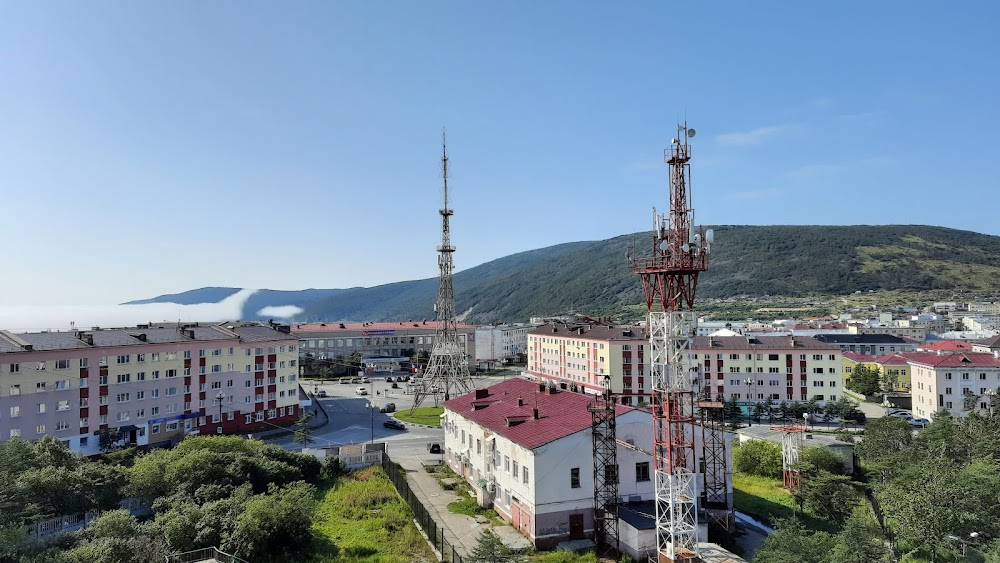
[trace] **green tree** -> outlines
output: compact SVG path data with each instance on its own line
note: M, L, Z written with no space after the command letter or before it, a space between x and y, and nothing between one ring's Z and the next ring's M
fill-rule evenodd
M795 520L782 520L777 525L776 529L764 539L762 547L754 554L753 563L827 563L827 558L836 544L836 538L827 532L819 532L808 530L799 522Z
M881 371L879 367L870 367L863 364L859 364L853 368L847 388L855 392L867 396L877 395L881 390Z
M733 464L734 470L742 473L772 478L780 478L782 474L782 454L780 445L764 440L750 440L733 447Z
M837 541L830 558L830 563L881 563L889 561L891 553L886 546L880 530L864 513L859 511L854 513L846 522L842 531L837 536Z
M899 453L909 448L913 440L913 429L905 420L895 417L884 417L873 420L866 424L863 438L855 447L855 451L858 455L867 465L869 470L877 473L881 479L887 479L899 466L893 463Z
M800 454L800 464L804 464L810 466L815 470L821 470L836 474L843 474L847 466L847 461L839 454L829 447L824 446L804 447Z
M503 543L498 535L490 528L486 528L480 534L477 545L466 560L470 563L519 563L528 561L526 557L514 551Z
M839 525L844 523L856 508L859 502L859 494L849 477L831 473L825 470L803 469L801 473L801 485L794 493L802 506L811 514Z
M311 437L313 430L309 428L308 424L312 417L312 413L303 410L301 411L302 415L295 424L295 429L293 435L293 442L301 444L304 449L316 440Z
M300 481L280 489L275 487L268 493L251 498L237 517L232 535L224 545L243 558L253 561L267 560L284 561L300 560L311 539L311 519L316 502L314 498L315 488Z

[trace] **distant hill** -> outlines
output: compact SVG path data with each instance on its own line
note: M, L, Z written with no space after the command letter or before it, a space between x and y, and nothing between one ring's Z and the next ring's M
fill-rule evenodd
M913 225L882 226L717 226L710 268L701 278L698 297L728 297L742 295L802 296L820 294L846 294L857 290L884 289L996 291L1000 277L1000 237L937 227ZM511 255L457 273L454 278L457 311L472 322L520 321L532 316L564 313L572 309L591 313L642 302L640 282L627 268L625 254L634 239L640 251L651 246L651 233L638 233L600 241L568 243ZM305 310L294 320L385 320L433 318L437 282L434 278L363 288L328 290L280 291L263 290L253 295L244 308L247 319L265 306L296 305ZM163 296L142 302L161 302L173 299L207 299L237 292L232 288L206 288L172 296Z

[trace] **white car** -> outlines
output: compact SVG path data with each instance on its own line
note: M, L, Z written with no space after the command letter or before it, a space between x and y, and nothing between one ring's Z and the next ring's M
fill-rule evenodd
M913 418L912 413L905 411L895 411L888 413L888 417L894 417L906 419Z
M365 387L357 387L355 391L356 395L363 396L368 395L368 389Z

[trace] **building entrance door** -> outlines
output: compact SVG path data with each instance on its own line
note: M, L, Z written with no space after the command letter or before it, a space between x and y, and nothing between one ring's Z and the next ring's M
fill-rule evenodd
M581 514L573 514L569 516L569 540L584 539L583 515Z
M512 526L516 529L520 529L520 518L521 518L519 501L516 497L512 497L511 512Z

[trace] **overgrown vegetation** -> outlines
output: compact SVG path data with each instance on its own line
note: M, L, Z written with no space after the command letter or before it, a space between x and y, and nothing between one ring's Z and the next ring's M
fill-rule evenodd
M409 512L380 468L345 477L336 462L323 466L314 458L261 442L233 437L189 437L172 450L158 450L117 461L131 465L75 457L60 440L48 437L33 444L16 438L0 444L0 561L26 563L145 563L164 559L166 555L210 546L257 563L293 561L412 561L426 549L412 522ZM90 510L105 511L84 530L37 540L28 539L23 526L31 522ZM114 510L123 497L150 500L153 514L141 521L125 510Z
M808 532L817 529L797 520L779 521L776 533L769 536L754 558L755 563L855 563L886 561L927 562L1000 561L1000 509L995 501L1000 495L1000 415L986 416L974 413L960 420L939 412L930 426L916 436L905 421L889 417L871 421L857 450L867 475L870 493L881 508L883 517L877 521L866 502L859 508L847 509L860 496L859 485L819 469L825 462L815 460L802 466L803 493L796 495L808 513L835 526L836 535Z

